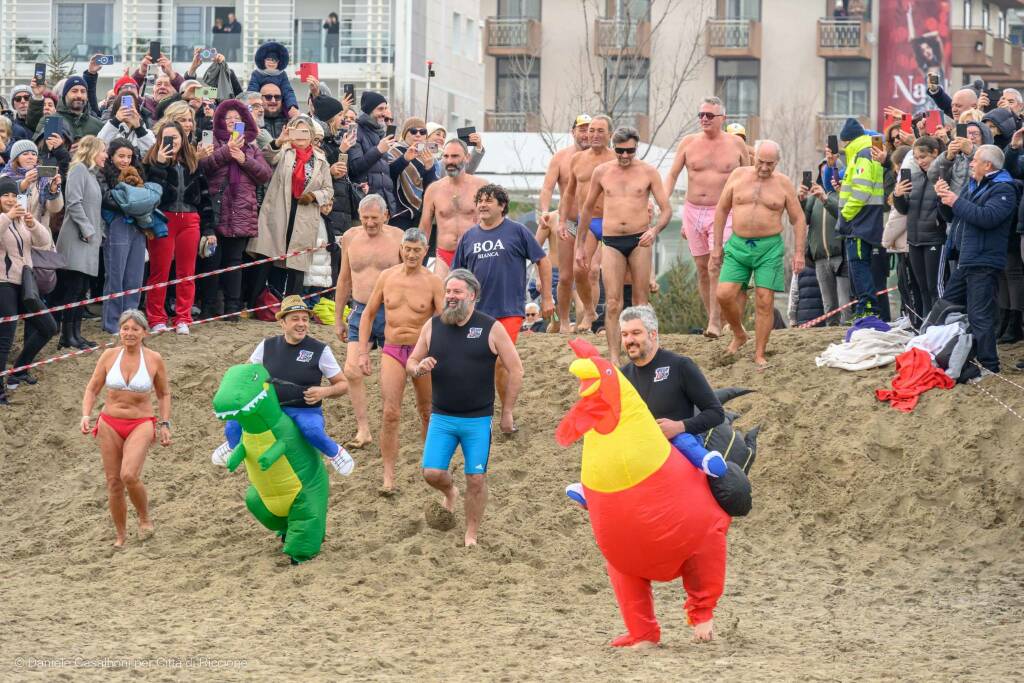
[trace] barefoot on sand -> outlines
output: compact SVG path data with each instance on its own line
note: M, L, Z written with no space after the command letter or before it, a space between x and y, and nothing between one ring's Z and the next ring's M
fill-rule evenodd
M732 340L726 350L726 354L732 355L736 354L743 345L749 340L749 336L744 332L735 333Z
M358 435L344 444L344 447L349 450L355 450L362 449L372 444L372 438L361 438Z
M456 518L452 511L448 510L439 501L433 500L427 504L424 512L427 525L432 528L441 531L448 531L452 529L456 526Z
M139 522L139 539L145 541L152 537L155 533L155 528L152 522Z
M699 643L710 642L714 640L715 634L713 620L709 620L693 627L692 642Z
M123 550L126 542L126 538L122 537L118 537L112 547L116 550Z

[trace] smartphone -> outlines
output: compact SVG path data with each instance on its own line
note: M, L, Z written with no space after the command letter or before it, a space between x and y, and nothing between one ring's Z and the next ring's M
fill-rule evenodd
M338 157L338 161L347 164L348 157L347 153L341 152L339 152Z
M51 178L56 176L58 172L58 166L37 166L38 176L41 178Z
M884 138L881 136L872 136L872 147L879 149L884 149Z
M156 78L156 74L154 73L148 73L146 77L146 82L148 86L152 86L155 82Z
M306 83L310 77L318 79L318 63L300 63L298 73L300 77L300 81Z
M23 194L19 194L17 197L18 204L25 210L28 211L28 204L29 200L28 195Z
M201 87L196 90L196 96L201 99L215 101L218 96L218 89L213 87Z
M161 55L161 45L160 41L151 41L149 47L149 55L154 63L158 61Z
M213 132L209 130L204 130L202 134L201 140L203 145L213 145Z
M126 95L121 97L120 107L124 109L128 109L133 108L133 97L129 95Z
M838 137L835 135L829 135L827 139L827 147L831 152L833 154L838 154L839 150L838 141Z
M939 74L932 72L934 73L928 73L927 78L928 83L929 87L935 88L939 86Z
M397 131L397 126L393 124L387 126L385 136L392 136L396 135Z
M1002 95L1002 90L999 88L989 88L986 92L988 96L990 108L995 108L998 102Z
M113 55L98 55L96 58L96 64L108 66L113 65L114 61Z
M422 142L416 144L416 150L419 154L420 153L424 152L426 149L426 144Z
M245 123L240 121L235 123L233 127L233 132L238 135L241 136L245 134Z
M174 141L174 136L164 135L162 139L162 147L169 151L173 149Z
M354 84L347 83L343 85L343 93L350 96L354 101Z
M476 133L476 129L475 126L468 126L470 127L457 128L457 137L468 145L470 144L469 140L469 136L474 133Z
M907 168L901 168L900 171L899 180L901 183L907 181L911 181L911 169Z
M434 142L430 142L429 144L428 142L428 150L432 153L430 154L435 154L439 151L439 147L438 143Z
M803 171L802 176L802 185L809 189L813 183L813 175L811 171Z
M967 123L957 123L956 126L956 137L961 138L967 138Z
M44 125L44 139L49 137L54 134L58 134L60 131L60 117L57 115L54 115L46 117Z
M45 83L46 79L46 72L47 68L45 63L35 63L34 72L34 76L37 84L41 84Z
M218 52L216 48L207 47L200 50L200 58L204 61L211 61L217 56Z

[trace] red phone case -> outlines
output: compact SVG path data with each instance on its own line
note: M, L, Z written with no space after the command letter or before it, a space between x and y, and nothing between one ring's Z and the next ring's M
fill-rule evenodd
M298 70L301 82L308 82L308 78L311 76L316 79L319 79L318 70L318 63L301 63Z

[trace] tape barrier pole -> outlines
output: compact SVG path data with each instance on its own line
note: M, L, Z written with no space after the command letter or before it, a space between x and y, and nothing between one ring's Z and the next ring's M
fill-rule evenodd
M54 363L67 359L107 349L116 345L119 341L113 341L91 348L73 351L29 364L9 369L0 373L0 379L11 374ZM280 304L271 304L243 310L237 313L228 313L213 317L192 322L190 327L220 320L242 313L250 313L267 309ZM304 300L334 291L334 286L301 296ZM174 332L169 327L166 331L149 335L154 336Z
M848 303L812 320L797 326L797 329L808 329L830 318L844 310L856 305L859 302L855 300ZM875 296L879 296L890 293L897 290L897 287L891 287L877 292L876 291Z
M166 287L188 281L196 280L211 276L255 266L270 262L282 260L321 249L326 249L327 245L316 246L273 257L269 257L238 265L184 277L164 282L82 300L77 302L59 305L36 312L0 317L0 324L9 322L13 322L49 313L62 311L90 304L109 300Z

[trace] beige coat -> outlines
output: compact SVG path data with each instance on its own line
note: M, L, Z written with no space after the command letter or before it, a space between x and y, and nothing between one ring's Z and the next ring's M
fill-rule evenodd
M246 251L259 257L279 256L285 253L315 246L321 219L318 207L333 198L333 186L326 157L321 150L314 150L313 172L307 175L305 191L314 194L316 201L306 206L298 205L290 243L285 244L288 227L288 219L292 200L291 191L292 172L295 164L295 152L287 146L282 152L268 187L260 210L257 236L249 241ZM308 271L312 262L312 252L275 262L275 266L288 268L304 272Z

